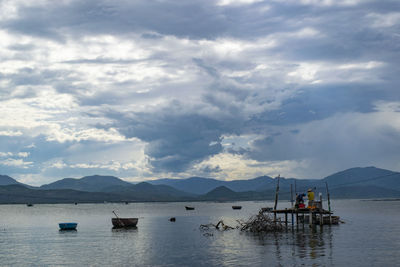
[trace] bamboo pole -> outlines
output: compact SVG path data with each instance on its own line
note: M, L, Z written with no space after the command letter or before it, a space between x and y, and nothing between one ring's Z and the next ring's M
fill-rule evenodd
M322 200L322 194L319 195L320 199L320 211L319 209L320 213L320 226L324 225L323 224L323 215L322 211L323 213Z
M293 202L294 204L293 193L293 186L291 183L291 216L292 228L294 225L294 216L293 211L294 207Z
M123 222L118 216L115 212L114 210L112 211L122 226L125 227L125 224Z
M332 222L331 213L330 196L327 182L325 182L326 184L327 195L328 203L329 219L329 223L331 226Z
M287 215L288 211L287 213L287 208L285 208L285 226L287 230L288 222L288 213Z
M279 189L279 185L280 173L277 178L277 184L275 197L274 210L274 220L276 223L276 212L278 200Z

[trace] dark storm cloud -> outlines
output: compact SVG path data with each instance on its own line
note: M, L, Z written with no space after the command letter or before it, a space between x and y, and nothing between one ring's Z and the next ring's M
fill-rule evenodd
M55 2L40 6L27 6L19 8L17 18L3 22L3 26L10 30L26 34L64 40L63 33L84 34L99 34L103 33L124 34L140 31L148 31L156 33L144 33L143 38L160 38L159 34L164 35L186 36L194 39L227 36L249 39L276 33L295 30L304 25L321 27L326 32L333 32L343 25L347 26L341 30L353 34L355 28L363 23L353 19L355 14L359 18L369 10L378 10L382 12L388 12L387 3L362 3L354 7L331 7L327 8L293 3L289 4L272 2L255 3L250 5L216 6L216 1L197 0L193 1L93 1L72 1L65 3ZM391 7L400 5L392 2ZM267 11L262 11L264 7L268 7ZM341 41L336 39L335 43Z
M207 8L214 2L208 1L193 1L189 2L173 1L136 1L132 2L98 1L73 1L66 4L47 4L40 7L26 7L20 8L18 13L19 17L8 21L2 25L10 30L30 35L34 35L64 41L62 33L74 32L74 34L100 34L104 33L121 34L131 33L135 31L153 31L162 34L200 38L207 37L205 38L215 37L224 31L224 18L217 13L215 8Z
M383 90L376 90L376 85L358 84L350 85L340 84L325 86L313 86L306 88L302 88L299 92L288 99L282 102L279 109L268 111L255 115L249 123L253 124L272 125L288 125L309 122L315 120L319 120L327 118L339 112L359 112L366 113L375 111L374 104L377 100L396 101L400 101L400 92L394 92L391 89L389 94Z
M203 160L213 155L220 153L223 149L221 143L223 133L235 131L234 126L231 120L235 118L216 118L190 113L193 111L176 108L180 104L175 102L174 106L160 110L156 113L134 113L129 115L115 114L107 114L117 121L114 126L127 137L136 137L148 143L145 152L149 157L150 162L156 172L163 171L177 172L182 171Z

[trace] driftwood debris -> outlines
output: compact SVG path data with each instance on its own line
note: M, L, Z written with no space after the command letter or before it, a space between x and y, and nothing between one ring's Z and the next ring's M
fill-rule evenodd
M204 231L209 231L214 229L222 231L230 230L234 229L238 229L242 231L246 231L256 233L274 232L281 231L285 230L283 223L279 220L275 220L263 209L261 209L258 214L251 217L246 221L238 220L239 225L235 227L228 226L221 220L216 224L204 224L200 225L200 229ZM204 236L212 236L212 234L205 233Z
M214 228L218 230L224 231L234 229L236 228L223 224L225 223L221 220L215 225L216 224L204 224L200 225L200 229L206 231Z

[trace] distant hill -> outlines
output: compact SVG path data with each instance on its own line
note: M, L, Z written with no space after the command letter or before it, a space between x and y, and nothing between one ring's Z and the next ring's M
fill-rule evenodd
M103 193L85 192L67 189L61 190L49 190L31 189L21 185L12 185L0 186L0 204L20 204L31 203L35 204L44 203L71 203L78 202L91 203L95 203L107 201L126 201L123 197L113 194Z
M154 185L144 182L142 182L135 185L130 184L129 186L115 186L109 187L103 191L105 192L109 192L125 196L128 198L143 199L150 201L177 201L187 199L194 199L195 195L175 189L175 188L165 185Z
M332 197L340 198L348 198L354 191L354 198L369 198L381 196L382 197L400 197L400 173L373 167L366 167L364 168L352 168L333 174L322 179L310 179L280 178L280 198L289 199L292 185L292 190L298 192L305 192L310 188L315 188L316 193L320 192L326 194L326 183L327 181ZM167 184L177 189L184 191L203 195L221 186L223 186L237 193L253 191L261 193L261 198L265 198L269 199L273 198L276 186L276 180L268 176L262 176L256 178L247 180L223 181L207 178L196 177L185 179L162 179L150 182L154 184ZM260 194L253 194L253 198L259 198ZM235 196L239 199L239 194ZM244 198L243 194L240 198Z
M364 185L360 186L352 186L336 188L330 190L330 194L332 198L349 199L358 199L381 198L396 198L400 197L400 191L380 187L371 185Z
M6 175L0 175L0 186L2 185L6 185L19 184L19 182L18 182L14 179Z
M238 192L234 192L234 191L224 186L220 186L216 188L207 193L201 197L202 199L211 200L229 200L236 199L240 198L240 194Z
M91 202L114 201L191 201L214 200L218 201L274 199L277 180L267 176L263 176L248 180L224 181L208 178L194 177L186 179L163 179L135 184L129 183L113 176L103 176L97 175L84 177L79 179L67 178L36 188L25 185L6 175L0 175L0 203L24 203L28 202L43 203ZM298 192L305 193L308 188L315 188L315 193L321 192L326 198L326 184L328 182L331 198L400 198L400 173L373 167L353 168L336 173L321 179L308 179L280 178L279 200L290 199L292 193Z
M176 189L190 193L199 195L204 194L216 188L216 187L224 185L224 181L208 178L196 177L192 177L187 179L164 179L149 181L148 182L154 185L161 185L161 184L170 186Z
M112 176L106 176L94 175L92 176L86 176L82 178L78 179L72 178L65 178L61 180L45 185L41 186L40 189L70 189L82 191L93 192L102 192L107 190L107 188L115 186L131 186L132 184L124 181L116 177Z
M275 185L275 180L268 176L263 176L252 179L246 180L223 181L210 178L194 177L189 178L185 179L161 179L157 180L149 181L149 183L157 185L163 184L168 185L182 191L200 195L205 194L210 191L220 186L224 186L232 190L237 192L256 191L261 191L271 187Z
M186 179L162 179L150 181L148 182L152 184L163 184L168 185L177 189L183 191L195 194L202 195L220 186L226 187L236 192L243 192L254 191L261 192L273 189L274 191L276 187L276 179L268 176L261 176L256 178L247 180L241 180L225 181L208 178L194 177ZM290 191L290 184L294 185L294 180L296 180L299 189L306 190L311 186L313 186L320 184L325 186L321 180L309 179L294 179L292 178L288 179L281 176L280 183L281 190Z
M76 202L93 203L101 203L105 201L110 202L141 201L141 202L152 201L171 201L196 200L190 194L176 190L176 189L163 185L156 186L146 183L141 183L137 185L130 184L130 187L121 187L117 186L109 189L109 192L91 192L68 189L32 189L16 184L12 185L0 186L0 204L9 203L72 203Z
M19 182L13 178L9 176L5 175L0 175L0 186L7 185L20 185L29 188L33 189L37 187L32 186L22 183Z
M393 190L400 190L400 173L378 168L374 167L366 167L364 168L353 168L327 176L327 177L321 180L324 182L328 182L329 186L336 187L365 185L374 186L385 188Z
M272 199L271 194L266 194L263 192L252 191L240 192L236 192L224 186L220 186L203 195L198 197L199 200L223 201L249 200L259 200Z

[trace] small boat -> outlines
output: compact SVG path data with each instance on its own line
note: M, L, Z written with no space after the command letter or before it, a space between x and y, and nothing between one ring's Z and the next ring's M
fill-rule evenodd
M31 203L25 204L29 207L32 207L34 205Z
M112 218L113 229L114 228L131 228L136 227L136 226L138 222L138 218L121 218L117 215L115 211L112 211L116 217L117 218Z
M243 207L241 206L232 206L232 209L237 210L239 210Z
M122 218L116 217L118 218L112 218L112 223L114 228L123 228L136 227L136 226L138 222L138 218Z
M59 223L59 226L60 230L64 231L65 230L76 230L77 224L78 223Z
M188 210L194 210L195 208L194 207L186 206L185 205L185 209Z
M175 222L176 220L176 218L174 217L172 217L169 219L171 222Z

